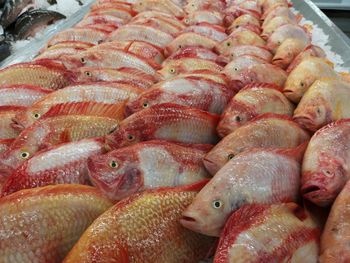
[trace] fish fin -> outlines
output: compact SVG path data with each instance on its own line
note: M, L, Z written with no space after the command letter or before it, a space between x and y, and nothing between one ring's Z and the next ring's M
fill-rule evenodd
M308 145L309 141L307 141L294 148L290 148L284 149L283 148L279 149L275 149L274 151L282 155L288 156L289 157L299 162L301 162L303 158L305 151Z
M262 88L273 89L281 92L283 91L283 87L281 87L275 84L271 83L252 83L245 86L245 87L240 90L247 90L255 88Z
M0 112L11 111L18 112L23 111L27 108L26 107L20 106L14 106L10 105L12 106L0 106Z
M58 116L63 115L80 115L95 116L106 117L114 119L120 120L124 119L124 114L126 102L115 104L108 104L93 102L69 102L71 103L66 103L54 105L46 114L44 114L42 118L46 118Z

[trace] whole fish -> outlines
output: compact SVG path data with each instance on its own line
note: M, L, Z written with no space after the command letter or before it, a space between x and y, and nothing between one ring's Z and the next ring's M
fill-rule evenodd
M89 28L72 28L61 32L55 35L48 43L48 47L52 46L61 42L70 41L77 41L90 43L95 45L105 41L108 35L108 32L101 30Z
M182 33L165 47L164 52L165 56L169 56L171 55L182 48L195 47L205 48L210 50L214 48L217 44L217 41L213 40L213 39L203 35L191 32L186 32L188 33Z
M235 262L239 263L266 262L307 262L314 263L318 262L318 253L319 249L318 245L320 233L320 230L304 209L294 203L288 203L277 205L248 205L244 206L234 213L228 220L221 235L220 241L215 256L214 263L222 263Z
M349 212L349 200L350 196L349 195L350 183L347 183L343 189L340 193L332 206L328 219L321 237L320 257L319 260L320 263L333 263L337 262L342 263L348 262L350 258L349 250L347 249L349 241L349 234L348 219L350 215Z
M223 20L224 18L222 13L220 12L209 10L199 10L191 13L186 16L183 20L184 24L188 25L186 26L192 25L196 25L196 24L205 22L210 24L223 26Z
M43 97L25 110L15 116L15 122L24 128L28 127L47 113L54 105L73 102L93 102L109 104L116 104L131 99L135 99L144 90L131 85L111 82L94 82L92 83L87 83L72 85Z
M53 91L39 87L30 85L0 85L0 106L20 106L27 107L32 105L33 103Z
M0 168L1 174L5 176L15 169L22 163L34 155L38 151L60 143L76 141L87 138L104 136L117 128L121 119L123 119L124 107L117 105L107 105L99 103L72 103L68 104L60 104L52 108L43 118L21 132L9 149L0 156ZM75 114L69 116L69 110L73 110Z
M175 188L169 188L150 191L135 195L120 202L114 206L96 220L87 230L70 252L63 262L64 263L82 262L81 263L93 262L98 258L98 262L127 262L134 263L138 262L151 263L160 263L164 262L171 263L179 262L186 263L198 262L207 256L209 251L213 246L215 239L198 234L183 228L178 222L181 216L182 211L191 203L194 197L201 186L194 185Z
M288 99L289 99L293 102L298 103L302 97L311 85L318 79L326 77L334 78L338 76L337 75L333 68L325 59L316 57L309 57L301 61L299 65L294 68L290 73L285 83L284 89L284 93Z
M133 5L133 10L139 13L146 11L158 11L168 13L177 17L184 17L185 13L182 7L178 5L171 0L137 0Z
M237 46L232 46L228 52L227 55L223 55L219 56L218 61L222 61L228 63L231 61L243 56L254 56L261 59L265 60L268 63L272 61L272 54L265 48L252 45L235 45Z
M275 55L273 58L272 63L273 64L283 69L286 69L294 60L301 52L305 50L305 48L309 46L309 43L302 41L298 38L289 38L284 41L276 50Z
M199 34L210 38L214 40L219 42L222 41L228 37L228 36L225 32L225 28L221 26L211 24L203 22L195 25L190 26L184 29L183 32L191 32Z
M277 16L273 18L263 27L263 33L262 31L261 37L266 40L268 40L271 35L280 27L288 24L297 25L297 21L293 20L286 16Z
M301 192L304 198L320 206L327 206L333 203L333 202L344 186L350 177L350 171L347 164L350 157L349 144L348 140L350 137L350 119L344 119L328 125L316 132L313 137L312 137L305 153L302 168L302 183Z
M155 80L154 76L145 73L141 71L134 68L125 68L119 69L111 68L89 67L82 67L75 70L74 72L76 75L76 82L99 82L103 81L108 82L117 82L132 85L141 88L145 89L149 87L154 84Z
M271 113L282 114L292 116L294 110L294 106L283 94L281 88L271 84L256 83L247 86L235 95L229 103L221 117L221 120L217 128L219 135L223 137L229 134L255 117L264 113Z
M157 139L181 142L181 143L202 144L212 144L217 142L217 138L215 129L217 125L219 116L196 109L184 106L168 103L163 103L147 108L130 116L121 122L117 130L106 137L107 144L112 148L118 148L134 144L138 142Z
M293 21L293 24L297 24L298 23L300 19L295 15L289 7L282 5L274 5L270 11L268 12L264 18L264 21L262 25L262 28L264 28L270 23L272 19L279 16L283 16L288 18L289 20Z
M350 108L348 104L348 97L350 94L350 83L337 78L338 79L330 78L323 78L315 81L303 96L294 113L294 119L301 125L311 131L315 131L329 123L335 121L346 118L350 118Z
M141 25L125 25L120 28L109 35L109 40L128 41L136 40L140 41L144 41L159 47L163 48L173 40L173 36L160 30L156 29L152 27Z
M197 232L212 236L218 236L230 214L245 204L269 204L296 201L298 200L300 178L300 161L305 146L292 149L255 149L247 151L238 155L231 160L223 167L219 171L199 193L195 198L193 202L185 211L181 220L181 224L187 228Z
M51 147L36 154L17 168L8 178L2 187L1 194L3 196L25 189L39 187L56 184L89 184L90 182L88 174L87 161L89 157L105 153L103 139L86 139L76 142L67 143Z
M2 212L0 216L0 226L2 234L0 238L0 262L6 262L20 263L27 262L44 262L57 263L61 262L86 229L92 222L113 204L93 187L80 185L55 185L21 191L0 199L0 207Z
M226 86L209 79L194 77L196 76L181 76L180 76L160 82L155 85L151 88L144 92L135 99L131 99L126 108L127 114L132 114L148 107L163 103L173 103L200 109L212 113L221 114L227 104L233 96L235 92Z
M185 185L197 182L209 177L208 173L205 169L202 162L203 158L209 147L200 145L203 149L192 148L192 145L184 145L172 143L165 141L147 141L112 151L105 155L101 155L89 158L88 165L90 178L94 185L97 187L110 198L114 200L120 200L137 192L160 187Z
M266 43L259 35L254 32L249 30L245 30L244 28L238 28L230 34L228 38L221 42L216 45L215 49L219 54L224 55L228 55L230 51L230 50L233 46L242 45L266 46Z
M258 34L262 33L261 32L260 24L260 20L254 16L249 14L244 14L235 19L227 29L227 32L230 34L234 31L240 28L248 28L252 31Z
M187 47L179 49L166 59L169 60L174 60L184 58L195 58L208 60L213 61L217 61L218 59L218 55L212 51L208 49L200 47L194 46L191 47Z
M0 106L0 139L12 139L17 137L19 133L17 130L12 127L12 120L16 115L17 114L25 110L25 107L19 106Z
M286 40L292 38L304 43L304 47L305 47L311 43L311 39L309 34L307 33L305 29L297 25L290 24L286 24L277 28L271 35L268 39L266 46L268 48L274 53L276 53L277 48Z
M74 79L74 75L69 71L65 69L62 65L48 60L43 60L43 61L32 63L19 63L0 70L0 85L31 85L54 90L62 88L69 85Z
M174 77L180 74L184 74L193 71L209 70L214 72L219 73L221 72L223 68L215 62L204 59L190 58L185 58L187 57L175 60L166 60L163 62L163 66L161 70L157 71L157 77L160 79L166 79Z
M25 8L32 3L32 0L11 0L9 1L5 1L1 11L2 11L0 17L0 25L4 28L8 27L9 25L13 23Z
M255 118L251 121L235 130L220 141L205 157L203 161L206 168L212 175L215 175L224 165L238 154L245 151L255 148L293 148L309 140L310 138L309 134L304 130L288 116L270 113L266 113Z
M312 45L310 45L304 49L292 62L288 67L286 71L288 74L304 60L310 57L313 57L326 58L326 53L318 46Z
M165 19L163 18L165 17L160 17L154 18L146 18L134 20L134 21L129 24L142 25L149 26L160 30L174 36L178 34L183 28L178 26L178 25L173 23L173 20Z

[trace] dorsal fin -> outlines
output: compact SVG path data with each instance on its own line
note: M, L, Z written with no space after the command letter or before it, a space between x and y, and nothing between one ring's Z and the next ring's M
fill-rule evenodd
M69 103L66 103L54 105L47 113L41 117L44 118L54 117L62 115L80 115L95 116L106 117L114 119L120 120L124 119L125 102L117 104L108 104L93 102L73 102Z
M291 158L299 162L301 162L303 158L305 151L308 145L309 141L307 141L294 148L283 149L283 148L278 149L274 149L275 152L286 156Z

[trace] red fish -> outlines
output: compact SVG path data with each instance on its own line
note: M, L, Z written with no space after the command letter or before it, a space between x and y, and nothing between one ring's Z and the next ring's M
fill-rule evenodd
M19 134L18 130L16 129L12 126L12 122L13 118L15 118L16 114L18 114L22 112L26 109L25 107L17 106L0 106L0 139L11 139L16 138Z
M39 87L28 85L0 85L0 106L20 106L27 107L32 105L33 103L53 91Z

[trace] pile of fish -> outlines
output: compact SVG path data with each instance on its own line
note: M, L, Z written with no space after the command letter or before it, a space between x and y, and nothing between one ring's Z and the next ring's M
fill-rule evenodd
M292 4L285 0L98 0L79 24L54 36L33 61L16 64L0 70L0 263L45 262L104 262L195 263L211 258L217 263L243 262L350 262L349 238L350 192L350 143L350 84L348 73L337 73L321 48L312 44L309 28L298 25L302 16L291 11Z

